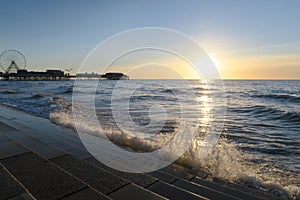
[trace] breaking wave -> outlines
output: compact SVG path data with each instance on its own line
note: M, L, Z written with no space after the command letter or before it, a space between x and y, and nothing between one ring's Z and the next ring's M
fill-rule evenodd
M205 170L208 173L214 178L220 179L226 181L247 186L255 189L273 194L285 199L300 199L300 188L297 184L298 177L291 178L285 175L286 172L279 168L275 169L276 165L264 162L263 158L241 151L239 145L224 138L219 139L218 143L210 153L205 158L201 159L199 153L202 146L202 139L200 136L195 138L190 149L180 158L178 162L184 165L188 165L201 171ZM116 144L131 150L144 152L147 151L152 151L162 147L170 141L172 135L168 134L160 134L152 138L140 138L128 135L117 129L108 129L104 131L109 139ZM66 110L64 111L54 112L50 113L50 120L54 123L75 130L73 119L71 112ZM97 128L83 123L81 124L75 124L91 134L98 135L98 131ZM190 131L187 127L185 131Z

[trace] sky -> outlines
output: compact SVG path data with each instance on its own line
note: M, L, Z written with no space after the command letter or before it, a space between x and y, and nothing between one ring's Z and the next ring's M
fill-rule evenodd
M150 1L138 0L125 1L77 0L55 0L49 1L27 0L0 0L0 52L10 49L16 49L23 53L27 60L27 68L31 70L60 69L66 69L73 68L72 73L75 73L91 50L101 42L114 35L130 29L146 27L159 27L171 29L181 32L189 36L202 46L216 65L222 78L227 79L300 79L300 0L274 0L270 1L254 0L250 1L242 0L219 0L171 1L165 0L161 1L155 0ZM162 78L173 78L163 66L151 67L147 70L137 70L136 78L156 78L163 74ZM188 78L193 77L184 73L186 68L177 62L178 73ZM182 46L175 41L174 45ZM118 69L122 71L121 63ZM94 70L97 72L97 65Z

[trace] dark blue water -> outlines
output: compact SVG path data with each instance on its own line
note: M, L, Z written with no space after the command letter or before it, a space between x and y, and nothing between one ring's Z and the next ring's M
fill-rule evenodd
M181 81L128 81L123 90L136 84L140 85L130 98L129 108L131 120L141 127L151 124L149 113L151 106L159 104L163 106L168 116L161 132L165 134L170 134L175 131L180 119L180 113L185 112L185 116L195 119L199 118L200 126L211 126L210 121L205 119L214 116L209 114L211 107L218 107L220 102L226 102L226 116L218 153L223 158L224 168L234 171L236 166L231 165L225 154L237 159L240 164L241 174L231 173L232 180L219 171L218 176L231 181L240 182L246 176L257 177L257 188L269 188L271 192L276 193L287 198L299 197L300 180L299 176L300 168L300 81L224 81L226 98L219 101L217 105L211 102L210 95L221 88L207 88L197 80L188 83ZM41 117L50 118L54 122L71 128L72 118L71 120L72 93L73 81L47 82L31 81L23 82L10 82L0 81L0 101L2 105L10 106ZM115 85L114 81L100 81L97 91L95 103L99 120L103 125L116 125L111 110L111 95ZM164 117L163 113L152 111L151 116L158 120ZM207 161L198 164L204 167L211 168L213 158ZM185 100L185 108L180 108L178 101L178 94ZM200 114L195 109L194 104L198 104L200 110L208 110L207 114ZM189 96L186 90L193 90L194 96ZM197 148L192 152L196 155ZM213 173L215 169L209 169ZM201 129L204 133L206 129ZM122 106L119 111L122 112Z
M242 144L242 149L246 151L257 152L267 155L277 155L276 159L281 160L293 166L296 170L300 170L300 81L226 81L226 91L228 103L225 131L227 137L237 141Z

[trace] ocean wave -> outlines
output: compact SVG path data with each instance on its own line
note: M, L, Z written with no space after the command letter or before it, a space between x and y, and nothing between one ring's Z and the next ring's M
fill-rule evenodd
M5 102L4 101L1 105L14 108L15 108L19 107L15 104Z
M271 114L277 111L278 110L270 107L268 107L261 105L255 105L253 106L236 107L228 107L227 110L233 112L243 113L260 114Z
M200 171L205 171L211 175L211 177L223 180L232 183L245 185L252 188L273 194L285 199L300 199L300 187L291 181L290 177L284 169L278 169L274 170L274 165L269 163L265 164L266 161L261 157L261 162L253 164L254 156L256 156L241 151L240 146L233 142L230 142L224 138L219 139L218 144L210 151L206 157L200 158L199 152L202 147L203 138L200 135L194 139L191 148L176 162L185 166L187 165ZM147 152L155 150L167 144L173 136L169 134L159 134L152 138L140 138L126 134L118 129L110 127L104 128L105 133L111 141L120 146L137 152ZM50 113L50 120L54 123L75 130L72 114L69 109L62 111ZM84 130L88 133L100 136L97 127L83 122L75 125L76 127L80 126L80 129ZM189 131L189 127L186 127L186 131Z
M235 113L247 114L252 116L253 117L263 117L265 121L266 120L280 120L286 122L300 122L300 113L295 111L294 112L290 111L285 111L272 107L268 107L261 105L257 105L253 106L248 106L236 108L237 107L228 107L227 111Z
M66 93L72 93L73 91L73 87L69 87L63 92Z
M280 147L280 145L273 145L273 147L270 145L265 145L261 147L252 146L248 146L242 147L243 151L254 152L259 152L261 153L275 155L273 154L280 155L287 155L287 156L292 154L295 155L299 154L300 153L295 153L295 149L291 148L284 148Z
M159 92L166 93L174 93L175 92L176 94L177 90L173 89L162 89L158 91L161 91Z
M36 99L43 98L48 96L52 96L51 95L50 93L44 93L36 92L38 93L33 93L31 97L29 98Z
M284 119L282 120L287 120L291 122L300 122L300 113L296 112L281 112L280 116L275 116L270 118L273 118L275 120L281 119L280 120Z
M203 86L199 86L192 88L197 91L198 90L202 91L205 90L215 90L215 88L209 88L208 86L204 85Z
M4 90L0 90L1 93L6 94L13 94L18 93L20 92L16 90L6 89L2 89Z
M150 100L155 101L162 102L166 101L167 102L176 102L178 101L176 95L175 97L171 96L157 95L134 95L130 97L130 102L148 101Z
M55 96L50 99L50 106L51 104L50 108L51 112L58 112L58 111L60 112L64 110L70 110L73 108L71 108L72 106L72 102L71 101L64 98L60 96Z
M56 93L72 93L73 91L73 86L68 86L62 85L64 86L60 86L55 89L59 92Z
M37 83L28 83L23 85L26 87L34 87L38 86L45 85L45 83L41 82Z
M300 97L298 96L296 96L292 94L288 95L289 94L260 94L256 95L251 96L253 97L267 99L272 99L276 100L287 101L291 102L298 103L300 102Z

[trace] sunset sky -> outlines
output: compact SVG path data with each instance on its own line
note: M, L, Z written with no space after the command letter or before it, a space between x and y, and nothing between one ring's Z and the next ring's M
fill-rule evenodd
M58 0L48 1L28 0L24 1L18 0L1 0L0 5L0 52L9 49L17 49L24 54L28 62L27 68L31 70L59 69L73 68L72 73L75 73L88 53L103 40L120 32L130 29L144 27L162 27L177 30L193 38L202 46L217 65L222 78L227 79L300 79L300 0L245 1L230 0L224 1L145 1L141 0L131 1L110 1ZM160 78L159 74L163 74L162 78L174 77L161 67L158 73L150 67L149 70L140 71L135 78ZM188 78L194 77L187 72L184 67L174 60L170 60L170 63L176 65L179 73ZM118 69L122 70L121 63Z

